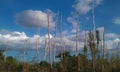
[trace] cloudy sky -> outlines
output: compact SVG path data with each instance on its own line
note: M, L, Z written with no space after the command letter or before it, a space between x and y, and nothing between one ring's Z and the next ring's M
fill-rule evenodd
M8 52L7 55L10 56L15 56L21 54L22 51L25 47L29 52L36 49L35 44L36 46L36 40L39 40L39 44L38 46L40 50L41 54L42 57L44 53L45 43L45 38L47 38L47 12L49 12L50 30L51 37L51 41L52 47L54 42L53 38L55 33L55 27L59 28L60 24L60 15L58 18L58 23L57 27L55 23L56 21L56 15L59 14L57 13L62 14L62 30L64 46L66 49L72 52L76 51L75 50L75 28L77 20L76 18L79 17L79 50L80 52L83 50L85 33L85 28L86 20L87 18L87 32L91 30L93 30L92 17L92 6L93 0L33 0L0 0L0 49L3 49L8 48ZM105 26L105 30L106 34L105 33L106 41L106 46L107 50L112 50L117 47L117 45L120 40L120 7L119 9L120 3L119 5L120 1L118 0L95 0L95 5L94 3L95 11L95 15L96 29L100 30L101 35ZM57 39L57 46L59 52L60 48L59 50L60 43L59 39L58 37ZM28 54L31 55L29 54L34 54L36 53L32 52ZM59 33L57 33L57 35L59 38ZM38 33L40 35L35 35ZM59 32L59 30L56 31ZM102 35L101 38L102 40ZM15 50L17 51L12 51Z

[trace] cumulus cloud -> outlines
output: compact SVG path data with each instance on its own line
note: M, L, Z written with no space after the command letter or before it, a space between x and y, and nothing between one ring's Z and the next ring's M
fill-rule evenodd
M26 47L27 50L36 50L36 43L38 40L38 46L39 50L40 50L44 51L45 47L45 40L49 37L46 35L42 36L38 35L35 35L32 37L27 36L24 32L19 32L17 31L11 32L7 30L1 30L0 33L0 49L5 49L8 44L8 48L8 49L19 50L23 50L24 47ZM76 41L76 35L73 33L72 33L67 36L63 36L62 43L63 43L63 47L65 47L65 50L72 51L74 52L75 51ZM119 35L112 33L106 33L105 35L107 36L105 37L109 39L106 39L106 44L107 50L115 49L117 46L118 42L120 42L120 37L119 37L120 35ZM79 35L78 41L78 45L79 51L82 50L83 50L85 39L85 31L81 31L78 35ZM60 39L61 38L57 37L56 42L57 47L57 51L60 52L61 48L60 50L61 47L60 44ZM51 46L52 49L54 46L54 36L51 34L50 33L51 40L50 40L52 45ZM99 28L96 28L102 31L103 29L103 27ZM28 46L24 46L26 41L27 41L27 44L26 45ZM89 32L90 31L87 31L87 36ZM110 37L107 37L108 36ZM8 40L8 43L7 42Z
M11 40L16 40L23 39L27 39L28 38L24 32L20 32L22 33L15 31L13 32L11 32L4 34L1 33L0 36L1 37Z
M95 7L96 7L101 4L102 0L94 0L96 1L92 0L76 0L75 4L72 5L74 6L72 6L74 10L74 11L71 12L71 16L67 17L68 24L69 23L70 23L74 26L76 26L78 22L78 19L76 18L79 18L79 15L83 14L83 15L88 13L92 8L92 4L94 1ZM80 23L80 22L79 21L79 23Z
M36 49L36 41L38 40L39 45L38 43L38 45L39 49L43 50L45 47L45 41L48 37L47 33L45 36L33 35L35 36L31 37L27 36L24 32L19 32L17 31L11 32L7 30L1 30L0 33L0 48L3 49L8 45L8 49L22 50L24 46L24 44L26 41L27 39L27 46L26 46L28 50L34 49L32 50ZM63 39L63 45L67 48L65 49L72 51L76 49L74 49L75 47L75 35L71 35L69 36L64 36ZM52 48L54 46L53 42L54 44L54 38L51 33L50 36L51 42L52 46L51 44ZM80 41L81 38L82 39L83 36L82 35L80 39L79 40L79 45L80 43L79 48L80 49L82 49L83 45L83 41ZM59 50L60 46L60 38L57 38L57 42L56 43L59 51L60 49ZM7 33L2 33L5 32Z
M14 49L17 48L21 48L19 47L23 48L21 47L23 43L22 41L26 40L24 39L28 39L28 38L24 32L18 32L16 31L12 32L5 30L2 30L0 33L0 48L4 49L5 48L7 47L5 46L9 46L9 47ZM3 31L7 32L5 33L3 33Z
M77 20L72 17L68 17L67 20L67 21L73 25L75 28L77 24Z
M106 33L105 37L107 38L105 39L110 39L119 38L120 36L118 34L110 33Z
M26 10L21 12L16 14L15 17L16 23L22 26L30 28L39 28L44 27L42 28L47 28L48 25L47 20L47 13L44 12L39 10ZM50 15L49 20L51 29L53 26L54 28L54 18L53 20L54 14L53 16L54 12L53 12L50 10L49 9Z
M113 20L114 22L112 23L120 25L120 17L118 17Z
M92 4L94 0L76 0L76 2L73 6L73 7L76 11L77 12L80 14L85 14L89 12L92 8ZM103 0L95 0L95 6L98 6L101 2Z

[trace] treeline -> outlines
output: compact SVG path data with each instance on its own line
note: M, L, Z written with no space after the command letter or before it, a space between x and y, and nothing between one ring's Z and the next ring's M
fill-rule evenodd
M16 58L11 57L7 57L6 60L7 61L4 61L4 57L0 52L0 72L93 72L94 68L93 67L92 60L87 59L84 55L80 54L79 53L78 57L74 56L72 56L68 53L70 52L64 52L64 57L60 62L56 62L54 63L52 68L50 68L50 64L49 63L45 61L41 61L40 63L34 63L20 62L15 59ZM95 72L119 72L120 70L120 58L113 58L115 57L111 58L111 60L105 59L98 59L100 58L96 59L96 61ZM59 54L58 57L60 57Z

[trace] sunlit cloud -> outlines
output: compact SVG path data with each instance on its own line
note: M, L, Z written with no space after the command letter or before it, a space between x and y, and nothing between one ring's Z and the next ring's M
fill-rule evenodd
M114 19L113 22L115 24L120 25L120 17L118 17Z
M17 24L23 26L23 27L32 28L47 28L48 25L47 20L47 13L39 10L26 10L24 11L23 11L19 13L18 12L15 16L15 19ZM49 18L50 26L51 28L55 26L54 23L54 19L53 21L54 14L53 16L54 13L50 10L49 9L50 15L49 13Z

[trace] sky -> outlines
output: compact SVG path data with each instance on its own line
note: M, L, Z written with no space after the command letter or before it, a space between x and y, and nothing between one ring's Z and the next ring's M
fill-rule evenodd
M32 56L30 54L35 54L33 51L37 48L35 47L36 43L36 40L39 39L39 45L38 45L40 52L41 55L39 56L44 57L45 40L47 37L47 12L49 12L49 13L50 19L49 17L50 25L51 43L52 49L53 47L54 37L55 31L55 27L59 28L60 24L60 18L62 15L62 28L63 40L65 48L73 53L74 53L75 49L75 29L77 21L77 17L79 20L79 51L81 52L83 51L85 32L85 26L87 22L87 33L91 30L93 30L92 17L92 6L93 0L0 0L0 48L3 49L8 48L7 56L15 56L23 53L23 50L26 48L29 53L30 56ZM104 29L105 29L106 47L107 50L105 51L110 51L118 47L118 43L120 40L120 7L119 9L120 4L120 0L95 0L94 7L94 12L96 27L96 29L100 30L100 35L101 33L102 34ZM57 49L58 53L60 51L60 47L59 30L57 30ZM59 14L58 19L58 23L56 26L56 15ZM101 34L101 39L102 39L102 35Z

